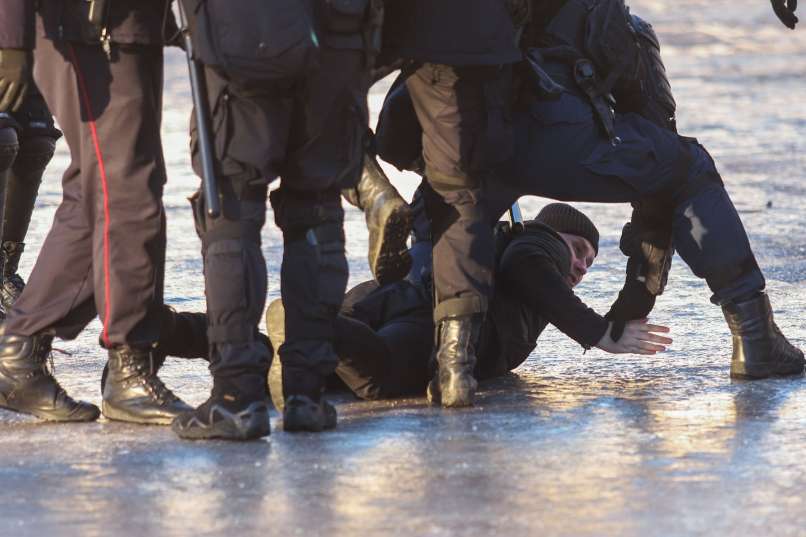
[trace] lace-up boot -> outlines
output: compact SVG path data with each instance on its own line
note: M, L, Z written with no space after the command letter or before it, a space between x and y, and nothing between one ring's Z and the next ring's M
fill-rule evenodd
M0 406L15 411L33 415L45 420L54 421L93 421L99 417L99 410L95 405L72 399L59 384L48 368L48 360L51 350L52 336L42 335L22 336L0 333Z
M2 243L0 250L1 263L3 268L2 281L2 286L0 286L0 311L4 316L23 291L25 285L24 281L17 272L19 263L25 244L16 242L7 241Z
M103 389L102 412L108 419L145 424L169 425L175 417L191 408L166 387L156 373L157 369L150 349L139 349L126 346L109 349L108 374Z
M265 370L251 374L242 374L236 377L214 377L213 388L209 399L196 409L182 414L173 421L172 429L181 438L191 440L214 439L236 440L240 441L253 440L270 435L270 420L266 392Z

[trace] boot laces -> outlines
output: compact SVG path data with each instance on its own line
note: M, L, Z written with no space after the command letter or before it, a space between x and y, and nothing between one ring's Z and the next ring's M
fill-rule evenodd
M154 363L153 353L149 351L149 359L147 364L141 361L132 360L131 364L138 374L141 383L155 398L162 403L170 403L179 399L164 383L158 376Z

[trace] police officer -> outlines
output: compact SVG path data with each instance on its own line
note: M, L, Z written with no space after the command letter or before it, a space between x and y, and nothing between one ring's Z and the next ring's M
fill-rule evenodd
M283 234L284 248L281 269L281 293L286 306L285 343L274 351L282 364L283 427L287 431L320 431L336 427L336 411L322 396L325 377L335 369L338 360L332 346L333 323L342 301L348 276L343 227L342 190L355 187L360 177L367 122L366 94L369 86L373 21L377 20L377 2L308 1L294 2L246 2L216 13L213 2L190 14L194 46L221 45L203 32L256 21L273 30L255 45L232 51L247 56L262 48L271 51L279 38L294 44L295 61L285 62L282 55L261 58L245 71L232 64L214 65L220 56L205 57L205 74L215 149L216 177L221 203L221 215L213 219L201 192L193 201L204 262L213 389L209 399L196 409L175 419L173 429L181 438L213 438L248 439L269 435L266 378L271 353L257 329L265 304L267 274L259 236L264 223L268 184L280 176L280 186L270 194L275 221ZM192 133L194 169L202 174L195 128ZM210 17L211 25L203 24L203 17ZM277 46L277 51L289 50L287 46Z
M510 65L522 57L516 45L517 27L525 15L524 10L508 9L520 3L501 0L394 0L387 3L384 48L388 55L416 62L406 82L423 132L423 154L426 175L440 202L448 203L451 210L434 219L434 281L435 299L434 320L438 328L438 347L435 358L440 365L428 392L430 402L449 407L471 405L476 384L472 375L475 359L474 346L492 289L492 231L486 224L486 192L491 187L489 173L495 163L511 154L511 136L508 123Z
M51 0L37 3L26 0L9 0L0 13L1 110L14 109L23 98L33 70L37 85L63 131L73 160L63 176L63 199L25 289L8 313L0 338L0 405L54 421L93 421L100 412L94 405L70 399L46 367L53 336L71 340L98 314L103 324L100 344L109 351L108 378L103 390L103 412L108 418L141 423L168 424L178 413L189 408L167 389L155 373L153 351L161 336L165 242L165 217L161 199L166 176L160 136L163 32L171 21L166 0L104 2L100 1Z
M1 223L0 262L2 266L0 293L0 319L24 289L24 281L17 272L19 262L25 246L24 242L45 168L53 156L55 145L61 133L54 125L53 118L37 88L33 84L24 97L20 107L15 111L0 112L0 199Z
M524 84L520 111L515 115L515 157L498 171L500 180L488 200L491 215L500 215L521 195L535 195L564 200L634 204L633 216L622 237L621 248L628 257L626 284L606 316L621 323L646 317L663 291L675 248L697 276L705 279L713 293L711 301L721 306L733 337L732 377L753 378L801 374L804 369L804 353L789 343L775 324L764 281L741 222L709 154L695 139L677 135L674 116L676 107L660 56L659 42L650 25L636 17L630 17L621 0L566 0L547 7L545 24L532 25L525 34L530 58L540 63L559 92L548 97L535 91L533 85ZM386 106L412 107L399 90L400 105L390 98ZM606 100L615 95L615 115ZM377 136L395 132L389 124ZM401 114L384 113L381 117L397 117Z

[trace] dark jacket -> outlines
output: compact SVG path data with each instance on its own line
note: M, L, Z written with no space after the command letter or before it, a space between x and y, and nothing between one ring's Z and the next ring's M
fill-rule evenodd
M608 322L581 301L565 281L571 266L570 252L565 242L552 228L530 221L524 230L513 238L504 250L496 268L496 289L483 327L478 353L477 378L486 378L498 376L518 367L536 347L538 338L549 322L586 348L595 346L607 330Z
M176 34L176 24L170 8L171 0L116 0L110 3L107 24L111 41L120 44L163 45ZM38 9L41 29L47 39L79 42L83 41L82 26L87 2L83 0L39 0ZM34 0L6 0L0 13L0 48L34 48Z
M516 29L504 0L387 0L385 7L385 18L383 36L384 55L416 60L420 62L439 63L458 66L507 64L517 62L521 57L516 41Z

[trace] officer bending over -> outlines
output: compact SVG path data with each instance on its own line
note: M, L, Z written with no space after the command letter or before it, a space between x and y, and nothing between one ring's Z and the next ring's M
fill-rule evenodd
M606 317L621 322L647 317L664 288L675 249L698 277L705 279L712 293L711 302L721 306L733 338L731 377L754 378L803 374L804 354L788 342L775 323L763 276L756 261L743 226L710 155L695 139L677 134L675 116L676 106L660 55L660 45L652 26L629 13L621 0L567 0L546 8L545 24L532 24L525 33L523 45L530 64L522 64L519 107L515 117L515 157L497 171L500 178L487 200L492 222L522 195L536 195L560 200L633 204L633 215L623 234L620 248L628 256L626 284ZM405 168L420 152L409 119L398 127L390 122L378 126L378 138L408 132L410 149L395 152L409 156L395 164ZM384 103L387 108L411 109L402 87ZM381 118L400 119L405 113L382 113ZM396 145L391 140L378 146Z
M547 325L552 324L587 349L595 346L611 353L653 354L664 350L672 340L659 334L669 332L667 327L648 324L645 320L629 321L617 342L610 337L612 324L584 304L572 291L583 279L598 253L599 234L593 223L581 212L566 203L547 204L518 234L500 226L496 231L499 252L496 256L496 286L489 310L481 329L473 375L478 380L499 376L520 366L536 347L537 340ZM348 292L336 325L335 349L340 357L336 375L358 396L366 400L424 393L431 376L433 345L432 302L430 288L430 245L423 226L417 226L420 237L412 251L415 258L415 271L405 280L382 286L373 281L360 284ZM282 341L281 299L269 305L267 332L275 345ZM276 404L282 404L282 400L272 396Z

